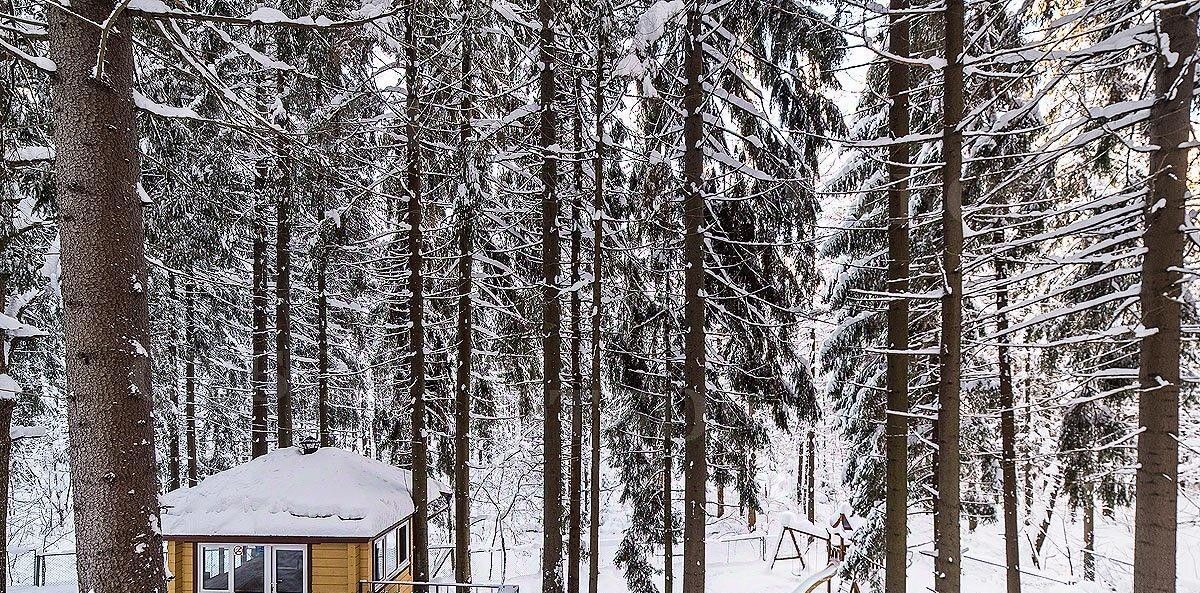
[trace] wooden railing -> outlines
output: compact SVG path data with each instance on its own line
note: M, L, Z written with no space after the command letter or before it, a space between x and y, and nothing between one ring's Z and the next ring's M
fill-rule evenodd
M401 581L380 581L360 580L357 593L374 593L382 590L387 591L399 588L403 590L416 591L423 589L427 593L519 593L519 586L512 584L494 584L472 583Z

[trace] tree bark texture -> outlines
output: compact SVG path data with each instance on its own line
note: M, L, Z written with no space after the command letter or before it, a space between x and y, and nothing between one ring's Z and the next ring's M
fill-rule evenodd
M908 422L909 304L907 297L893 296L888 300L887 321L887 403L885 425L886 473L885 514L885 593L905 593L907 589ZM890 60L888 66L889 126L893 144L889 145L888 166L888 292L900 295L908 293L909 259L909 145L900 140L909 135L909 65L901 60ZM909 54L909 15L903 13L908 7L908 0L890 0L889 53L905 59Z
M405 67L407 91L406 102L406 169L408 241L408 290L410 313L409 349L412 473L413 477L412 492L414 511L411 520L412 555L411 572L413 580L419 583L429 581L428 524L428 445L425 412L425 368L423 271L422 198L423 187L422 154L420 143L420 80L418 74L417 33L419 0L409 0L406 7L406 20ZM426 587L419 585L414 587L414 593L423 593Z
M684 358L685 404L684 461L684 556L683 593L701 593L705 592L707 459L706 454L706 359L704 227L706 208L703 143L704 57L701 8L698 2L688 3L685 39L685 83L683 99L684 125L684 259L685 263L684 300L686 335Z
M997 347L999 384L999 403L1001 422L1002 506L1006 557L1006 593L1021 593L1021 579L1019 545L1020 531L1018 523L1018 489L1016 465L1016 437L1015 404L1009 347L1005 342ZM996 322L997 333L1002 335L1009 326L1006 310L1008 303L1008 290L1003 283L1005 279L1003 261L996 259L996 274L999 285L996 298L997 317Z
M607 34L601 21L597 35L597 56L595 78L595 124L597 140L594 162L594 187L592 225L593 256L592 263L591 303L589 428L590 462L588 573L589 593L598 593L599 564L600 492L601 433L600 412L602 394L601 381L602 297L605 174L604 169L605 148L604 105L605 48L607 44Z
M1147 202L1144 244L1147 250L1142 262L1141 301L1141 326L1147 330L1140 341L1139 418L1142 432L1138 435L1134 535L1134 593L1174 593L1177 587L1179 418L1182 276L1187 189L1191 108L1194 89L1197 13L1188 5L1171 5L1158 11L1159 28L1169 38L1169 47L1160 48L1155 75L1156 102L1151 106L1149 131L1150 143L1158 148L1150 154L1150 182Z
M51 57L58 67L52 80L56 197L59 209L67 412L79 588L94 593L161 593L165 588L162 540L156 528L159 516L153 411L143 212L136 188L140 169L132 88L134 73L130 18L111 0L81 0L70 3L74 16L62 10L47 10ZM101 30L85 21L103 22L111 18L112 26L98 58Z
M961 256L963 237L962 133L960 129L964 108L963 74L964 0L947 0L945 20L945 58L943 112L942 225L943 235L942 272L945 284L942 299L938 397L936 493L935 506L935 593L958 593L961 589L961 558L960 525L961 514L960 453L961 342L962 324L962 275Z

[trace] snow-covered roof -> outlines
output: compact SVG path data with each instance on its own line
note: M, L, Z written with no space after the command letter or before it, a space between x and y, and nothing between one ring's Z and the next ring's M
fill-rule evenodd
M414 507L410 492L411 472L349 451L330 447L323 447L305 455L297 448L278 449L246 463L208 477L194 487L175 490L161 497L163 535L167 537L277 537L368 538L376 536L412 514ZM429 479L429 500L434 500L450 490L444 483Z

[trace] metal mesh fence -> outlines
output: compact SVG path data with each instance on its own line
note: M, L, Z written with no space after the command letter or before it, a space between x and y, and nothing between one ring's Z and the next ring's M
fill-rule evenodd
M77 582L76 561L75 552L43 553L36 551L25 551L16 554L10 559L9 574L10 584L20 586L38 586L72 584Z

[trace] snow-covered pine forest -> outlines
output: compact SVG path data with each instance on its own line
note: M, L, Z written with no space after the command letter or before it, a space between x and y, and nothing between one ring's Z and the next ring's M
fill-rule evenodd
M0 593L396 592L583 593L879 591L1153 593L1200 592L1199 226L1193 117L1199 1L1193 0L890 0L889 4L843 0L0 0L0 438ZM309 525L394 524L401 526L363 543L361 565L348 532L310 531L302 546L283 545ZM261 554L254 583L208 565ZM347 563L324 559L333 534Z

